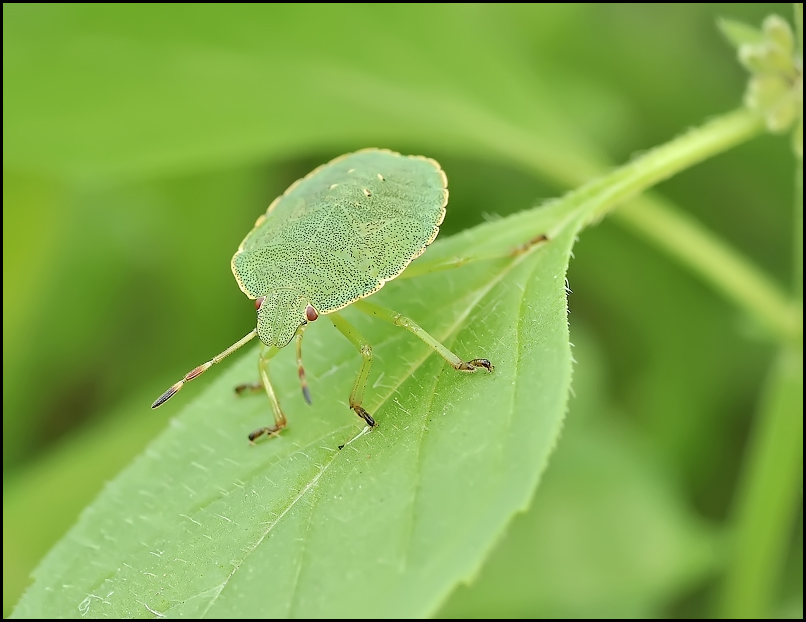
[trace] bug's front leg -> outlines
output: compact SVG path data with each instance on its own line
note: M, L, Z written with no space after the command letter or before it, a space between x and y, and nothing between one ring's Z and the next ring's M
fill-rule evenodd
M362 356L362 364L352 390L349 401L350 408L354 410L358 416L365 420L370 427L374 427L376 423L372 416L362 407L363 396L372 363L372 349L368 341L361 335L357 329L347 322L339 313L335 312L329 315L336 328L358 349Z
M253 442L264 434L270 436L276 436L287 424L286 418L281 408L270 380L268 369L269 361L280 351L275 346L269 347L264 345L261 351L258 361L258 369L261 383L241 385L234 389L240 394L246 391L256 390L263 386L269 400L274 417L275 425L258 428L249 434L249 441Z

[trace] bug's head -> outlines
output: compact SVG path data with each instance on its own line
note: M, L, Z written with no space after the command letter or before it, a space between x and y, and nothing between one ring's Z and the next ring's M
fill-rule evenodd
M281 348L288 344L292 339L300 326L317 318L318 314L299 291L291 289L277 289L255 300L257 311L257 335L264 344Z

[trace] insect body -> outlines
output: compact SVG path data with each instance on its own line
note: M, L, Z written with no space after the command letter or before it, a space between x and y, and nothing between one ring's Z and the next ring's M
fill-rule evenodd
M302 337L307 324L326 314L363 355L362 366L350 396L350 407L372 427L375 419L361 406L372 359L370 344L337 311L355 302L358 309L407 329L422 339L458 370L494 369L487 359L461 360L407 317L362 300L400 274L437 236L448 199L447 179L436 160L417 156L404 156L387 150L369 149L338 157L296 182L270 205L238 248L232 260L232 270L242 291L256 303L257 328L225 351L184 376L151 405L156 409L183 386L256 336L265 344L258 362L260 384L239 386L237 391L263 387L273 408L274 424L251 432L249 440L279 432L287 423L268 377L268 361L282 348L296 338L297 361L304 398L310 402L301 356Z

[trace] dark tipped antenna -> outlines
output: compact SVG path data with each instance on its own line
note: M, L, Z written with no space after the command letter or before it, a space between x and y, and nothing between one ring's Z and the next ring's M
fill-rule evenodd
M154 409L159 407L174 395L188 382L199 376L213 365L217 363L253 339L258 333L256 328L243 338L209 361L195 368L189 372L179 381L173 385L166 391L152 404L151 408Z

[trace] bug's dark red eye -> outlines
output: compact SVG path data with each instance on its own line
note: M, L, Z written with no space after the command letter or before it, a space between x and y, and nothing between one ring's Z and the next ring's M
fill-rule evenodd
M318 318L318 314L314 308L311 305L307 305L305 313L306 313L306 317L308 321L314 321Z
M265 296L261 296L255 300L255 307L258 311L259 310L265 300Z

